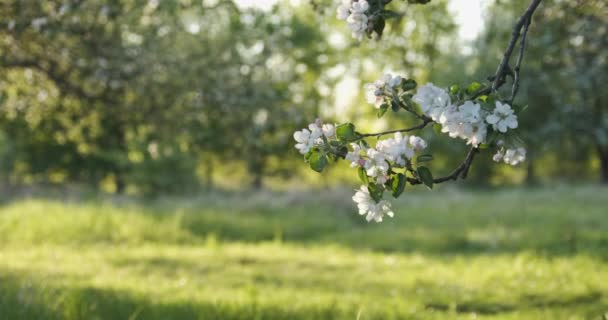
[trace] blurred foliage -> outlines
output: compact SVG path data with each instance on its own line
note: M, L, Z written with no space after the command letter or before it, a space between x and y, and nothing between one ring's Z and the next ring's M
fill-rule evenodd
M514 103L524 110L520 115L520 126L529 151L527 181L532 182L542 177L554 177L571 180L598 177L604 182L608 182L608 93L602 88L608 79L608 5L602 1L571 1L549 0L542 3L534 17L527 41L522 67L520 93ZM508 39L511 33L510 26L526 7L530 1L519 0L507 2L498 0L489 10L484 33L477 42L475 69L479 78L493 74ZM600 174L589 166L593 162L598 163Z
M297 15L286 10L267 13L253 11L241 12L231 1L220 1L214 4L165 1L126 1L2 2L0 13L2 32L0 51L2 109L0 113L0 124L6 140L3 149L14 148L3 161L9 172L7 179L9 183L82 181L97 186L110 179L115 190L121 192L128 186L142 192L167 191L185 191L199 182L195 174L201 164L208 172L213 170L213 162L238 159L247 164L253 176L258 177L269 172L266 163L269 156L282 157L290 148L290 131L297 119L312 118L318 97L312 84L320 67L316 57L326 46L319 38L319 32L304 14Z
M351 42L345 26L336 20L332 1L306 1L297 7L284 0L270 11L246 10L227 0L179 1L107 0L67 0L63 1L1 1L0 6L0 185L12 187L31 184L83 183L106 191L139 193L184 192L229 181L236 186L261 186L264 181L304 181L290 134L319 115L338 122L353 117L364 128L373 129L410 124L411 119L399 114L389 120L375 120L375 113L347 83L352 79L359 88L385 71L395 71L423 82L430 80L440 84L481 80L493 72L508 38L511 25L525 5L525 1L497 2L491 6L487 25L471 56L462 55L446 1L433 1L423 7L396 0L390 8L403 14L388 21L382 41ZM601 1L587 1L581 4L554 0L543 4L533 23L522 73L521 105L530 105L521 120L533 153L527 176L535 175L533 167L553 168L535 172L542 177L593 177L592 166L602 166L605 179L608 173L606 93L600 86L606 78L606 5ZM475 164L471 174L477 183L520 180L518 171L494 172L503 169L486 159ZM439 154L432 166L448 171L464 152L464 147L441 138L430 142ZM335 170L323 183L341 177L341 170Z

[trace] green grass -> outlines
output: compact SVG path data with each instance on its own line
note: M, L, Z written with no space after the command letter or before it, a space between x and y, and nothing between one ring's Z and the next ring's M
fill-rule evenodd
M224 194L217 193L189 199L165 199L148 202L119 199L78 201L36 198L7 201L0 208L0 319L475 319L601 319L608 310L608 189L597 187L568 188L479 192L436 191L407 193L397 204L396 217L381 224L368 224L357 214L348 194L336 192Z

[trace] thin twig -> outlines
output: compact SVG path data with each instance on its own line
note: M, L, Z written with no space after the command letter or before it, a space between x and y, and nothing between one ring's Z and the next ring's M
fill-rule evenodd
M511 96L509 99L509 103L513 104L512 103L516 95L519 88L520 71L526 45L526 38L531 21L531 17L528 17L524 25L521 42L520 43L519 53L517 59L516 64L513 70L514 74L513 76L513 80Z
M428 125L429 123L434 122L429 118L425 118L422 123L413 127L406 128L402 129L398 129L380 132L379 133L375 133L359 134L360 139L368 137L379 137L390 134L400 132L408 132L422 129Z
M459 178L466 179L469 170L472 164L473 160L475 156L480 150L476 147L472 147L469 151L465 159L457 168L452 171L449 175L433 179L433 183L441 183L452 180L458 180ZM422 181L418 177L414 178L407 178L408 182L412 185L422 184Z
M523 27L531 22L532 15L542 0L533 0L527 9L524 13L518 20L513 29L509 43L506 49L502 59L493 78L492 91L496 91L505 81L506 76L511 72L511 68L509 66L509 61L519 38Z

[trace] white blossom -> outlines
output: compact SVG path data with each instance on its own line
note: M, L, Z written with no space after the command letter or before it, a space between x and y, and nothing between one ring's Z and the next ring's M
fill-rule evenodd
M480 104L471 101L467 101L458 107L460 114L460 120L463 122L472 123L476 123L482 120L480 112L481 108Z
M323 143L322 135L328 138L334 137L335 133L335 126L331 124L324 124L319 120L309 124L308 129L303 129L299 131L294 132L293 136L297 143L295 147L301 154L305 154L309 151L315 146L324 144Z
M514 149L507 149L505 153L503 158L504 162L510 165L514 166L526 160L526 152L525 148L521 147L518 148Z
M369 5L367 1L365 0L360 0L356 2L352 2L351 7L351 12L356 13L364 13L369 9Z
M377 184L384 184L388 179L388 175L389 165L387 161L387 155L384 153L372 148L366 149L366 155L368 158L365 162L364 167L368 176L376 179Z
M444 108L439 117L438 121L442 126L442 132L447 133L453 138L460 138L466 140L468 145L469 144L476 146L484 142L487 134L487 127L483 120L483 111L480 105L471 101L467 101L458 107L450 106Z
M376 108L379 108L384 102L384 93L383 89L380 89L378 85L378 81L374 83L369 83L364 86L365 92L365 96L368 103L375 105Z
M518 127L518 122L517 117L512 109L508 104L504 104L496 100L495 107L492 114L491 114L486 117L486 122L493 126L494 130L497 130L503 133L507 132L508 128L514 129Z
M361 13L352 13L346 20L351 31L352 37L360 41L363 40L367 30L368 24L368 18L365 14Z
M500 162L502 159L506 163L513 166L517 165L522 162L526 160L526 149L522 147L516 148L510 148L505 150L504 148L499 149L493 157L493 161Z
M373 83L369 83L364 86L366 99L368 103L373 104L378 108L384 103L387 96L392 96L396 91L398 87L401 83L403 78L398 75L394 77L389 73L383 75L381 79L378 80Z
M376 203L369 193L369 191L365 185L362 185L356 192L352 199L357 204L360 215L365 215L368 222L372 220L376 222L382 222L384 215L391 217L395 216L391 207L390 201L382 200Z
M415 103L419 104L423 113L430 117L435 121L439 121L439 118L446 108L451 107L451 100L449 94L443 89L436 86L431 83L428 83L418 88L418 89L412 99Z
M406 159L411 159L414 155L414 149L408 145L409 140L408 136L403 137L401 133L397 132L394 136L394 138L382 140L377 142L376 149L384 154L386 159L393 162L399 166L405 166L406 162Z
M353 168L360 166L362 162L361 153L362 150L360 145L355 143L351 143L351 145L352 151L350 151L346 154L345 159L346 160L351 162L350 166Z
M342 0L336 11L336 16L338 19L346 21L352 33L352 36L360 41L362 40L367 32L369 19L366 13L369 8L369 3L365 0L354 1L350 0Z
M324 135L328 138L334 137L335 135L335 126L332 124L323 124L322 127L322 131Z
M350 14L350 12L352 1L350 0L342 0L341 4L338 6L337 10L336 17L341 20L346 20Z
M427 148L427 144L426 141L419 137L415 136L410 136L409 139L409 143L411 146L415 151L419 151Z
M496 162L500 162L502 159L504 155L502 151L500 150L493 156L492 160Z

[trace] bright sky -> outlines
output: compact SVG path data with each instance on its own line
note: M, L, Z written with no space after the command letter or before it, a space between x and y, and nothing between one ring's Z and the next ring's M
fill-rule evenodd
M482 18L484 3L487 4L489 0L449 0L449 8L455 15L456 22L460 27L459 34L461 38L466 41L473 40L477 35L483 23ZM234 0L240 7L247 8L255 7L264 10L268 10L279 0ZM292 3L299 3L299 0L291 0Z

